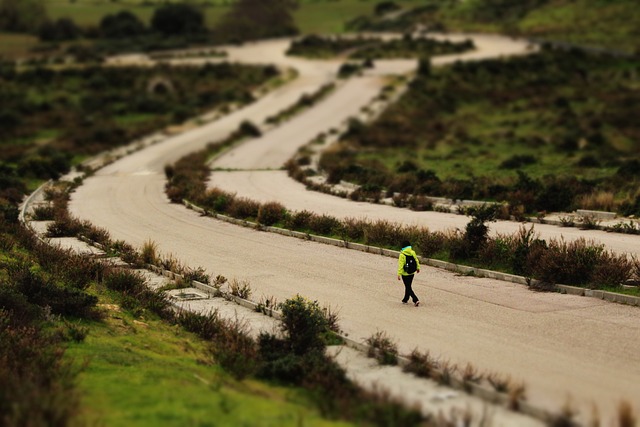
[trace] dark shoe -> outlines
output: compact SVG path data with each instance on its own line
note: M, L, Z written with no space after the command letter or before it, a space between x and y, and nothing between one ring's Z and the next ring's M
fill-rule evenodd
M416 301L415 304L416 307L418 307L420 303L420 301Z
M402 301L402 304L406 304L409 302L407 301Z

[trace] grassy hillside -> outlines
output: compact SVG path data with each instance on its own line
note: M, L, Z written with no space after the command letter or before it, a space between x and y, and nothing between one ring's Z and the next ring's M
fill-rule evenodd
M104 321L85 324L89 332L84 342L71 344L66 355L77 362L90 361L78 377L78 387L83 402L80 420L85 424L92 425L96 422L110 426L149 426L220 425L285 426L311 425L316 426L345 426L349 423L324 421L302 390L276 386L253 380L236 380L214 363L207 343L192 334L148 316L136 317L121 308L105 294L101 301L108 310Z
M573 2L565 1L555 1L528 14L519 22L518 29L526 35L598 47L624 50L630 52L640 52L640 6L637 1L629 0L606 1L602 0L578 0Z
M544 39L559 42L567 42L601 48L633 52L640 50L640 17L637 0L524 0L520 1L500 0L469 0L462 2L451 0L427 0L409 13L402 16L393 22L368 18L354 21L352 27L363 29L390 29L402 31L414 24L421 24L431 29L437 29L497 32Z
M625 59L551 50L527 57L456 65L451 68L433 71L416 79L405 96L368 127L354 120L338 146L322 155L321 165L333 183L345 179L372 189L385 189L391 192L449 197L459 199L483 199L509 201L512 206L522 206L528 211L555 211L578 207L616 209L625 214L637 214L637 190L640 179L640 131L632 106L639 104L637 75L640 71L640 61L629 58ZM607 195L604 206L591 206L591 197Z
M237 379L224 370L216 361L213 343L187 331L177 324L164 321L141 302L153 294L148 292L144 298L130 289L125 293L112 290L118 274L96 260L89 260L39 242L22 228L0 219L0 343L0 397L0 424L4 426L30 425L181 426L189 425L312 426L346 426L350 423L326 420L312 402L308 392L298 387L285 387L253 379Z

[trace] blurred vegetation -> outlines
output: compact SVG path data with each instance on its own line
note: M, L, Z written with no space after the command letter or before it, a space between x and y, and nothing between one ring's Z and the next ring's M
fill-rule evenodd
M205 111L234 104L242 104L253 100L252 91L279 73L272 66L248 66L226 63L206 65L198 68L186 66L177 67L157 66L152 68L87 66L57 69L38 64L24 68L8 63L0 65L0 180L3 184L0 198L15 205L34 181L56 178L68 171L71 166L87 156L126 144L140 137L172 124L180 123Z
M260 226L275 226L300 232L330 237L343 241L394 249L404 240L412 241L421 256L520 275L539 280L551 291L556 283L575 285L596 289L619 289L627 280L640 278L640 261L636 258L607 251L604 245L582 239L572 242L555 239L548 241L539 238L532 227L528 229L522 227L519 232L509 235L490 236L488 223L508 215L509 206L495 204L469 208L462 212L472 218L463 231L432 232L423 227L404 225L382 220L375 221L351 218L342 219L326 214L319 215L305 210L296 212L287 210L283 205L274 202L262 203L232 194L218 188L207 188L206 183L210 172L206 161L232 140L224 140L182 158L166 170L167 178L166 193L172 202L181 203L186 200L211 212L227 215L234 218L256 222ZM547 188L549 200L563 202L564 188ZM287 165L290 173L301 170L292 161ZM626 232L637 234L639 230L634 227Z
M320 164L332 184L344 179L366 187L385 189L389 198L395 193L419 195L444 196L455 199L477 199L507 201L516 209L524 208L527 212L574 209L584 197L604 192L611 193L614 200L610 207L626 214L636 213L640 175L640 127L634 106L640 104L638 85L640 62L637 58L589 54L576 50L571 51L547 49L538 54L515 58L462 63L441 69L424 68L398 103L389 107L371 126L352 120L340 143L323 153Z
M410 28L418 28L439 31L474 31L504 33L562 43L566 43L629 53L640 52L640 15L637 11L638 5L636 0L524 0L520 1L502 0L470 0L462 2L454 0L426 0L410 9L406 9L392 20L372 14L365 14L353 19L347 24L347 28L352 30L383 31L406 31Z
M419 57L424 58L436 55L459 53L474 49L474 43L470 40L458 43L448 41L440 41L423 37L415 38L410 35L406 35L399 39L385 41L375 37L337 37L309 35L300 39L292 41L291 45L287 52L288 55L312 58L331 58L341 55L356 59L390 59Z

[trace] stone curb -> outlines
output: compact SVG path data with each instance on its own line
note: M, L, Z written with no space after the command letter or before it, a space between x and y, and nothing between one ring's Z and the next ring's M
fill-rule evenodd
M183 200L183 204L188 208L204 215L230 223L262 231L271 232L290 237L294 237L315 242L391 257L399 257L399 251L373 246L350 242L343 240L320 236L269 226L265 226L246 220L241 220L206 210L193 204L187 200ZM420 262L426 265L476 277L488 278L528 286L539 283L538 280L516 275L443 261L419 256ZM636 306L640 306L640 297L605 291L595 290L560 284L553 286L561 293L566 294L590 297L601 299L611 302Z

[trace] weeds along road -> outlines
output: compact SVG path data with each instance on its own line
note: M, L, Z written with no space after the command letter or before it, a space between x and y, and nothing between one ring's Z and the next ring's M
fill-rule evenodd
M420 308L400 304L403 288L395 278L396 259L294 239L234 226L205 217L176 204L170 204L164 194L164 165L229 134L244 118L258 123L296 101L303 91L320 87L339 64L299 61L300 78L259 101L220 120L169 139L124 158L96 172L72 196L70 207L72 214L109 230L114 239L121 239L139 247L148 239L156 242L163 255L173 255L191 267L203 266L209 274L250 281L255 301L273 296L280 302L298 293L339 311L341 328L353 339L364 341L378 331L386 331L404 355L415 348L463 366L470 362L482 372L496 372L525 383L530 402L556 411L569 401L588 420L593 404L597 405L604 425L609 425L620 399L627 399L640 409L640 327L637 308L607 303L594 299L557 294L533 293L523 287L493 280L464 277L427 267L416 278L415 290L422 301ZM315 125L330 127L352 115L377 94L384 81L373 75L352 79L312 109L260 139L246 144L218 160L218 166L245 168L278 167L308 140L290 141L297 135L313 134ZM287 178L279 171L214 173L213 181L227 177L224 186L245 185L241 191L268 192L271 201L277 189L288 189ZM281 58L286 42L276 41L235 49L231 57L270 61ZM487 37L477 41L483 55L523 53L526 45L497 37ZM308 209L317 207L338 216L343 206L330 205L326 195L300 191L291 193ZM393 215L389 207L348 203L361 209L351 216ZM404 68L407 64L389 64L383 66ZM384 73L380 65L375 73Z

